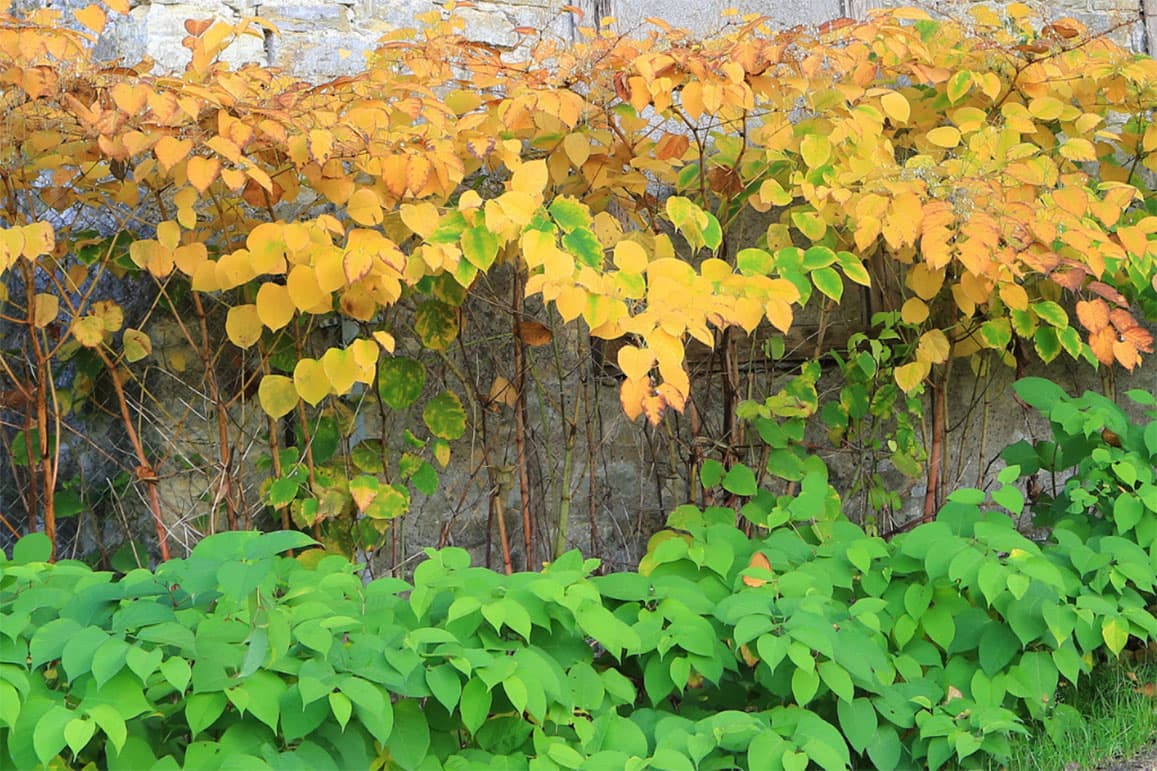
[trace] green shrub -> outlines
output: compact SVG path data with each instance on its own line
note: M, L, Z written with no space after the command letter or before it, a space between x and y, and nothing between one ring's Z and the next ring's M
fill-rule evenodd
M501 575L472 565L462 549L431 550L410 583L390 577L364 582L355 565L315 548L279 557L313 542L301 533L226 532L202 541L188 558L115 577L75 562L46 563L51 545L42 534L24 538L0 570L0 759L16 766L144 768L661 769L780 769L970 765L1009 754L1008 737L1030 719L1066 718L1054 702L1060 680L1076 682L1097 659L1119 654L1130 640L1157 637L1157 619L1151 614L1157 568L1157 420L1133 426L1118 407L1097 396L1071 399L1046 381L1026 380L1016 391L1053 422L1053 441L1010 447L995 491L957 490L935 520L887 542L844 519L823 463L802 451L788 422L775 422L784 394L745 409L797 491L778 495L759 485L762 470L705 465L703 481L747 500L741 508L679 506L637 572L594 576L598 563L571 551L539 573ZM1034 505L1040 523L1053 528L1048 542L1031 541L1014 527L1026 504L1016 479L1043 471L1077 473ZM1153 396L1133 391L1132 398L1152 410Z

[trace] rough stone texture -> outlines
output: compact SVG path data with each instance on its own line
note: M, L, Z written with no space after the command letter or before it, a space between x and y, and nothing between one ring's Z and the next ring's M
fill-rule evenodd
M753 13L767 15L776 26L815 25L841 16L845 13L843 0L812 0L802 3L775 2L770 3L765 0L609 0L609 7L600 15L615 17L617 29L628 32L645 27L647 18L652 17L661 19L675 27L685 28L695 33L706 35L723 28L729 20L722 15L725 10L736 9L740 14Z

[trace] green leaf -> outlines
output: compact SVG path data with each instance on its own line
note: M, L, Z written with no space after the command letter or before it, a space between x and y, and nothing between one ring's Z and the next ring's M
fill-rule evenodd
M933 592L931 585L920 583L912 583L906 590L904 596L904 606L907 613L915 620L920 620L930 604Z
M1144 511L1140 498L1128 493L1120 493L1114 503L1113 508L1113 518L1119 533L1125 533L1133 529L1142 519Z
M923 615L921 622L926 632L931 639L944 650L948 650L956 634L956 627L951 614L944 606L937 604L932 607Z
M792 694L796 703L801 706L806 706L817 693L820 682L820 676L818 672L801 668L797 668L792 676L791 683Z
M423 363L407 357L386 357L380 361L378 369L378 392L384 403L393 409L403 409L414 403L423 391L426 381L426 371Z
M200 733L214 723L224 711L227 703L226 695L220 692L194 694L188 697L185 707L185 718L190 730L190 735L194 738Z
M1067 398L1065 391L1053 381L1037 377L1026 377L1014 383L1013 388L1022 401L1043 413L1047 414L1056 403Z
M479 226L466 229L461 236L461 246L463 254L469 262L480 270L485 271L489 269L496 259L499 248L498 238L485 227Z
M116 708L106 703L96 703L86 705L86 710L103 732L117 753L121 753L126 743L127 737L127 730L124 718Z
M1021 642L1009 627L999 622L995 622L986 625L979 644L979 659L983 672L991 678L1002 671L1022 648Z
M359 720L378 741L385 744L390 736L393 726L393 709L389 698L379 686L357 676L348 675L339 680L338 687L351 701L355 706Z
M191 669L188 663L185 659L178 657L173 657L166 660L160 665L160 669L163 676L178 693L183 693L189 682L191 675Z
M744 248L737 254L736 263L741 274L745 276L766 276L772 272L774 265L773 256L765 250L754 248Z
M854 687L851 677L843 667L832 661L820 662L817 668L820 676L825 685L843 702L851 702L854 696Z
M1047 364L1053 361L1060 353L1062 349L1059 337L1055 329L1047 327L1043 327L1037 329L1033 336L1034 344L1035 349L1040 356L1043 362Z
M279 508L287 505L293 501L297 496L300 486L296 480L287 478L274 479L271 484L265 500L266 504L275 508Z
M94 654L91 667L91 671L98 688L102 686L122 670L125 664L129 647L123 640L116 638L110 638L99 647Z
M460 438L466 430L466 413L457 395L449 391L445 391L427 402L422 415L424 423L435 437L447 440L454 440Z
M758 491L757 481L753 471L747 465L737 464L728 470L722 481L722 487L727 491L737 495L750 496L755 495Z
M890 725L880 726L867 747L867 754L877 769L895 769L899 768L902 750L901 742L894 728Z
M68 747L74 754L78 754L88 743L96 731L96 723L89 719L75 718L65 725L63 733Z
M414 328L424 346L432 350L444 352L459 335L459 314L456 308L436 300L427 300L419 305L415 312Z
M592 268L601 269L604 264L604 251L602 245L592 231L586 228L577 228L563 237L561 242L563 247L578 258L580 263Z
M1009 320L1004 318L985 321L981 326L980 331L981 338L987 347L998 350L1004 350L1010 343L1012 334Z
M463 725L471 735L475 735L488 717L492 700L492 696L486 685L482 680L475 678L468 681L462 690L460 705L460 712Z
M724 472L724 467L718 460L712 459L705 459L702 464L700 471L700 478L702 483L705 488L711 488L719 484Z
M812 281L818 290L828 297L837 302L841 299L844 287L842 278L836 270L830 267L826 267L811 271L811 277Z
M554 199L548 208L550 215L563 231L568 233L580 228L591 228L592 221L588 206L569 196L561 196Z
M340 727L344 731L352 712L352 703L346 695L337 691L332 691L327 696L329 705L332 712Z
M1068 314L1058 303L1046 300L1032 303L1030 307L1037 315L1040 318L1053 327L1064 328L1068 326L1069 320Z
M863 698L858 698L853 701L841 700L837 703L837 714L842 732L856 752L863 753L871 742L876 732L878 723L877 714L870 700Z
M69 680L73 680L90 671L95 652L103 643L109 639L109 635L98 627L91 626L78 629L65 643L60 658L62 667ZM38 655L44 655L45 651L40 650Z
M52 542L44 533L36 532L24 536L14 545L12 558L14 563L18 565L40 562L45 562L50 558L52 551ZM18 452L13 457L19 457Z
M33 747L36 755L40 762L46 765L66 746L65 727L74 720L75 714L64 707L54 704L36 723L33 732Z
M447 711L452 713L458 705L462 690L462 683L457 671L451 664L445 664L429 669L426 674L426 682L436 699L445 707Z
M1103 621L1101 631L1102 638L1107 646L1114 656L1118 656L1127 643L1130 635L1128 622L1120 618L1111 618Z

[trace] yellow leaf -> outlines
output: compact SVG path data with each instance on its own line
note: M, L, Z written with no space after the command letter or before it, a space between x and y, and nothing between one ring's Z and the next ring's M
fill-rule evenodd
M51 254L55 247L55 235L52 225L47 220L24 226L21 230L23 234L23 245L22 252L25 257L31 260L43 255Z
M505 378L501 376L496 376L489 391L489 402L492 404L498 404L513 407L517 402L517 395L514 386Z
M174 250L180 245L180 225L176 222L169 219L158 224L156 232L157 241L166 248L170 250Z
M357 368L357 381L368 384L372 383L376 375L376 366L379 356L379 346L373 340L360 338L350 343L349 350L354 358Z
M151 340L147 334L137 329L130 328L125 330L123 337L123 346L125 359L131 363L138 361L145 358L151 354L152 350Z
M261 337L262 327L256 304L245 304L230 308L227 315L226 324L226 332L229 339L237 346L244 349L251 347Z
M194 156L188 160L186 167L186 174L189 181L199 192L204 193L217 177L220 169L220 161L216 158L207 158L200 156Z
M917 361L932 364L942 363L948 359L951 347L949 340L941 329L932 329L922 335L918 344L916 355Z
M570 322L582 314L586 307L587 292L582 287L570 286L562 290L555 301L559 313L564 322Z
M373 332L373 337L380 347L388 353L392 353L395 349L395 340L392 334L383 330L378 330Z
M1060 100L1055 97L1045 95L1032 99L1028 106L1028 110L1031 115L1039 120L1047 121L1051 121L1060 117L1066 105Z
M262 284L258 291L255 304L260 322L270 329L275 331L285 326L292 318L295 312L295 305L286 286L270 282Z
M416 234L424 238L428 237L437 228L440 218L437 208L431 202L423 202L416 204L403 204L400 209L401 218L406 227Z
M116 302L107 300L102 300L94 303L92 307L92 316L100 320L105 332L116 332L123 326L124 320L124 312L122 307Z
M906 393L909 393L919 386L930 371L930 365L925 362L916 361L897 368L894 372L894 376L897 383Z
M147 104L148 94L146 88L140 83L131 84L127 82L117 83L110 92L114 102L120 110L129 115L135 115L143 110ZM173 164L165 164L167 168Z
M1096 161L1097 157L1096 151L1094 145L1089 140L1077 137L1066 140L1059 148L1059 153L1064 157L1070 160L1081 162Z
M327 309L331 301L330 295L321 290L313 268L305 265L297 265L289 273L286 284L290 298L298 310L310 312L317 310L323 306Z
M613 260L615 265L624 272L635 274L641 274L646 270L648 262L648 256L643 246L632 240L625 239L615 244Z
M943 284L945 277L945 271L941 269L932 270L925 263L917 263L910 268L905 278L906 285L921 299L929 300L936 296Z
M294 388L299 396L311 405L315 406L330 393L331 385L321 362L311 358L304 358L299 360L294 370L293 379Z
M360 188L351 196L346 205L348 214L353 221L361 225L372 226L380 224L384 218L377 192L370 188Z
M648 374L655 363L656 358L654 353L648 349L641 349L632 345L626 345L619 349L617 356L617 361L620 368L629 380L641 380Z
M573 133L567 135L563 140L562 145L567 157L576 168L581 168L589 158L591 154L591 149L589 140L585 134L577 133Z
M541 195L549 180L549 172L545 160L540 159L523 163L513 172L510 182L510 190L532 196L537 196Z
M352 351L335 348L330 348L324 354L321 361L324 372L334 392L339 395L347 394L358 379L360 369Z
M1001 299L1007 307L1015 310L1024 311L1028 310L1029 304L1029 298L1025 289L1018 284L1010 283L1005 283L1000 286L998 292Z
M323 165L329 158L333 149L334 139L332 132L321 129L313 129L308 134L309 151L314 160Z
M99 5L91 4L82 9L75 11L74 16L79 23L93 32L98 35L104 30L107 20L106 12Z
M775 328L784 333L788 332L792 325L793 321L793 311L789 302L773 299L767 302L765 306L765 312L769 321Z
M347 283L351 285L368 275L373 265L373 256L367 251L358 249L346 252L343 259L343 273Z
M523 191L513 189L494 199L503 213L509 220L520 226L524 226L532 220L540 204L540 195L533 196Z
M941 126L928 132L926 136L929 142L939 147L946 148L954 148L959 144L961 137L959 130L951 126Z
M827 163L831 156L831 144L828 137L815 134L810 134L802 138L800 150L803 159L809 168L817 168Z
M34 298L33 307L33 322L35 327L39 328L43 328L55 320L59 312L59 299L56 295L47 293L37 293Z
M904 322L910 324L922 324L929 316L929 310L927 304L919 298L910 298L903 305L901 311L901 317Z
M92 348L100 345L104 338L105 331L103 321L95 316L87 315L74 320L70 328L70 332L81 345Z
M206 263L206 265L213 266L217 288L224 289L232 289L249 281L256 276L248 250L240 249L236 251L223 255L214 263ZM202 270L198 269L196 275L200 276ZM210 288L203 291L212 291Z
M290 378L280 375L266 375L262 380L258 388L258 397L260 405L267 415L275 419L280 418L289 413L297 406L298 398L294 383Z
M888 117L894 124L900 124L905 123L909 120L910 114L910 105L907 99L901 94L895 91L891 91L881 96L881 106Z

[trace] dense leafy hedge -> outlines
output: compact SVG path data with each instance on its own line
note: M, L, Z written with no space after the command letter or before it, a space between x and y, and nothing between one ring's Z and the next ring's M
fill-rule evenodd
M595 576L598 563L571 551L540 572L505 576L473 566L462 549L431 551L409 582L387 577L366 583L346 559L314 549L278 556L311 543L303 533L228 532L207 538L186 558L116 577L76 562L46 563L50 545L43 535L25 537L0 572L0 753L3 765L143 768L402 768L781 769L974 765L983 754L1001 757L1026 717L1051 721L1064 713L1053 703L1060 677L1075 682L1097 659L1157 634L1152 607L1157 566L1157 420L1133 426L1117 406L1093 394L1072 400L1045 380L1018 383L1019 396L1052 420L1053 441L1009 447L998 490L957 490L935 520L887 542L843 519L822 463L788 440L780 443L798 493L784 496L753 488L753 469L705 470L710 479L748 498L739 515L724 508L679 507L638 572ZM1019 533L1011 516L1025 507L1017 476L1071 470L1078 472L1036 502L1053 535L1040 544ZM759 416L762 404L747 409L764 439L779 441L776 423ZM1157 418L1152 394L1130 393Z

